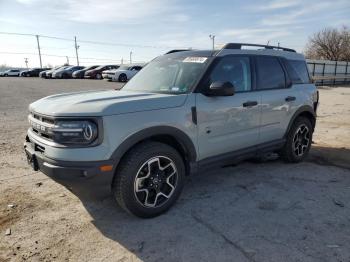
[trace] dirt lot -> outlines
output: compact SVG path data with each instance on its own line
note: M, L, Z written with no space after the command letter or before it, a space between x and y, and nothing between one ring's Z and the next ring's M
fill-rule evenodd
M109 196L102 199L80 198L39 172L33 172L27 165L22 150L22 146L27 126L27 107L30 102L47 95L62 92L93 89L117 88L119 84L102 81L76 80L50 80L19 78L0 78L0 125L1 129L0 144L0 261L146 261L342 261L350 261L350 88L320 89L321 102L313 147L309 160L301 164L289 165L277 160L260 163L246 162L236 166L212 170L195 176L189 177L183 193L176 205L166 214L151 220L138 219L123 212ZM12 235L4 235L9 228Z

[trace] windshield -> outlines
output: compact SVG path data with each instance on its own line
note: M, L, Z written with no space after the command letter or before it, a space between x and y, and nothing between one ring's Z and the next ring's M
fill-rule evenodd
M198 80L202 73L205 69L208 62L208 57L196 57L186 56L185 54L179 55L173 55L161 56L152 61L130 80L123 88L123 90L148 92L155 93L160 93L181 94L189 92L193 86Z
M83 69L85 70L91 70L96 68L100 66L94 65L96 66L90 66Z
M109 66L107 65L102 65L94 69L98 70L103 69Z

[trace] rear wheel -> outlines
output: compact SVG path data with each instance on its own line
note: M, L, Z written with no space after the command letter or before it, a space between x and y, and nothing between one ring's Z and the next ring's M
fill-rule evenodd
M178 152L173 148L165 144L157 142L145 142L135 147L124 157L117 170L112 187L113 193L117 201L122 208L139 217L148 218L157 216L167 211L175 202L181 193L184 183L185 169L183 161Z
M305 159L310 149L311 145L313 132L313 128L311 123L309 119L304 117L298 117L293 124L288 134L286 143L281 152L281 155L284 160L288 162L295 163L299 162Z

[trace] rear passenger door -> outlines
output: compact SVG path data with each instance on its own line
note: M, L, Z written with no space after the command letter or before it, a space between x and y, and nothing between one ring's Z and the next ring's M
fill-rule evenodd
M296 92L292 87L291 83L284 67L281 58L270 56L256 56L255 60L257 75L257 90L261 91L262 99L261 106L262 110L260 127L259 144L263 143L275 141L283 138L289 122L296 109L297 97Z
M208 75L201 85L202 92L196 94L197 123L198 129L198 148L201 159L224 154L253 146L258 143L258 135L259 129L261 92L253 90L254 76L253 72L252 59L248 56L237 56L227 56L220 58L216 61ZM235 88L235 94L232 96L205 96L205 90L209 88L210 84L217 81L228 82L233 84Z

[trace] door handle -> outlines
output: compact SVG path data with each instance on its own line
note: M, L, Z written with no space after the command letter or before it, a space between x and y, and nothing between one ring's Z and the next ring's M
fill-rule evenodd
M256 101L248 101L243 103L243 107L252 107L258 105L258 102Z
M285 101L288 102L295 101L296 99L297 98L293 96L289 96L285 98Z

